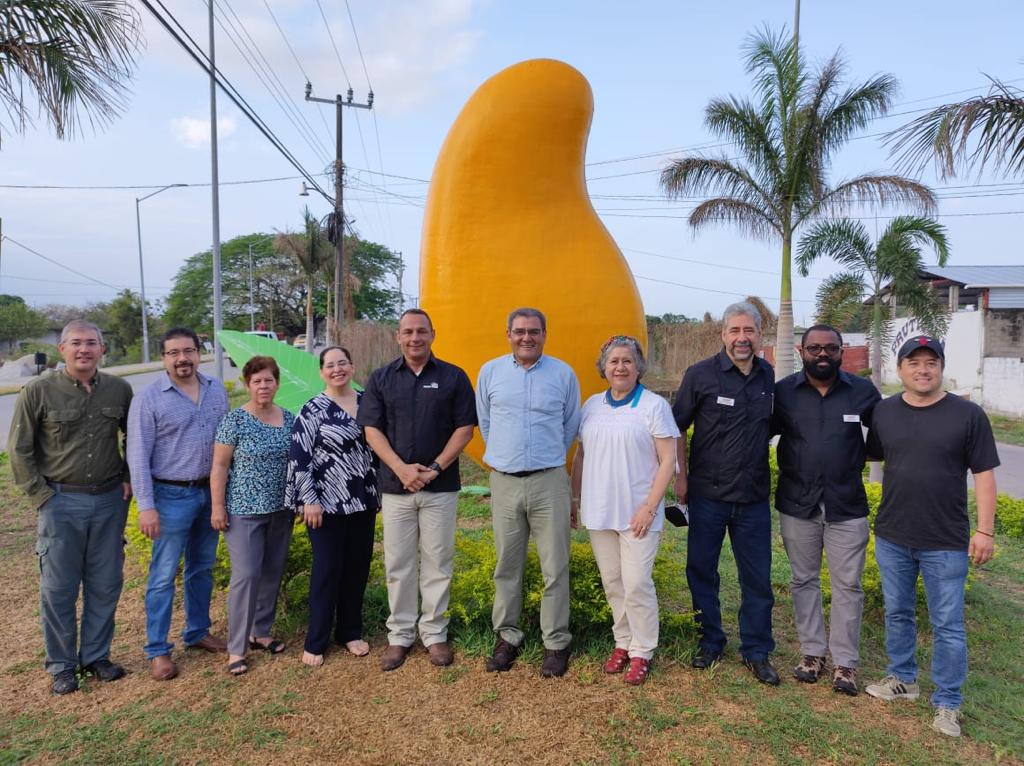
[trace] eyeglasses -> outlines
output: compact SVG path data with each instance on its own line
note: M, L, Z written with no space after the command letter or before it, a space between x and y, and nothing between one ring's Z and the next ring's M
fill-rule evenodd
M336 362L329 362L323 365L323 369L328 370L332 370L336 368L344 368L352 366L352 362L348 360L340 360Z
M817 356L823 351L829 355L834 356L838 354L842 351L842 347L836 344L818 345L820 344L812 344L810 345L804 346L804 350L809 354L813 356Z
M521 338L525 336L538 337L544 332L539 328L515 328L510 331L510 334L514 337Z
M181 356L192 356L198 353L197 348L188 348L184 349L173 349L164 351L163 356L173 359L175 359Z

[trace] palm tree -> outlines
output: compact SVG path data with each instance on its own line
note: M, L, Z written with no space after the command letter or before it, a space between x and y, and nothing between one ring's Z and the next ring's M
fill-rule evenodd
M737 145L739 161L726 157L689 156L674 160L661 174L661 185L669 196L680 197L693 193L715 195L699 204L689 215L689 225L695 230L716 222L732 223L753 237L782 243L780 307L776 347L786 348L793 331L791 259L794 234L804 222L816 216L839 213L858 202L907 204L928 213L936 207L932 190L913 180L896 174L866 174L830 185L827 176L832 155L858 130L888 111L898 84L891 75L879 75L855 87L842 87L840 80L845 66L838 53L813 74L809 72L796 44L789 38L766 30L751 36L746 47L746 69L754 78L755 100L732 98L711 100L705 111L705 124L711 132ZM776 359L779 378L793 371L792 355L780 352Z
M901 165L921 170L934 158L940 178L947 179L955 174L956 169L977 166L979 174L989 162L1010 174L1024 175L1024 92L993 79L989 93L960 102L941 106L888 134L885 139L892 147L892 153L901 155ZM976 144L971 148L970 137L976 135Z
M306 351L313 353L315 329L313 310L313 290L326 260L333 257L333 251L318 220L306 207L303 214L304 222L304 233L280 233L274 238L273 245L277 252L292 257L298 265L305 279L306 301Z
M31 104L26 103L25 92L34 93L40 111L52 126L58 138L76 134L83 118L93 127L107 123L123 109L126 95L125 83L134 68L133 58L141 43L140 15L127 0L1 0L0 5L0 99L14 132L22 133L32 121Z
M944 333L948 322L947 310L937 302L932 288L919 277L923 269L922 246L934 248L938 264L943 267L948 261L949 249L944 227L932 218L900 216L892 219L876 243L872 243L865 226L860 221L842 220L817 222L800 240L796 259L799 273L806 277L811 266L819 257L829 257L846 268L846 272L829 277L818 291L819 321L837 321L860 304L866 286L872 300L870 324L872 381L881 390L883 349L890 335L891 321L886 315L882 297L883 290L887 285L893 300L906 307L929 333L940 336ZM822 310L830 308L833 314L827 318Z

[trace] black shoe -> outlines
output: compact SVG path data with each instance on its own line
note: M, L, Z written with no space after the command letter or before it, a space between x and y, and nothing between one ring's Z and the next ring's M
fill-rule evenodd
M51 686L51 691L57 695L63 695L77 691L79 688L79 683L77 679L75 669L67 669L56 674L53 678Z
M491 657L486 660L485 670L488 672L504 672L510 670L520 652L520 648L511 644L503 639L499 638L494 647Z
M123 667L106 659L101 659L83 667L82 670L96 676L101 682L111 682L119 679L125 676L126 672Z
M543 663L542 661L541 675L546 678L557 677L561 677L567 672L571 650L568 646L566 648L558 650L553 650L545 649Z
M760 682L768 685L777 686L780 682L780 678L777 672L768 659L752 661L744 659L743 663L753 674Z
M722 657L722 653L700 648L691 662L692 667L698 669L707 669L716 663L720 661Z

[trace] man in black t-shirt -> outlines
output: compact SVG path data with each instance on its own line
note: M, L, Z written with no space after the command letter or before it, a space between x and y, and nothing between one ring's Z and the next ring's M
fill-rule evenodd
M975 404L943 391L944 348L937 340L923 335L908 340L897 353L897 369L905 391L876 405L867 447L870 456L884 460L883 495L875 525L877 560L881 576L886 618L887 677L865 689L869 695L886 700L918 698L920 691L916 679L916 581L920 573L928 597L929 617L933 630L932 678L936 688L930 700L936 709L933 728L949 736L960 736L959 711L962 701L961 687L967 676L967 648L963 614L965 586L969 560L980 566L992 557L996 498L994 468L1000 464L991 428L985 412ZM967 503L966 470L973 472L978 513L976 532L971 537Z

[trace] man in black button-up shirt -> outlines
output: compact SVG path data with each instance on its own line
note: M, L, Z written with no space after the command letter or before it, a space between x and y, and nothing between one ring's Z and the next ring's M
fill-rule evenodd
M435 665L449 665L453 658L447 640L449 590L453 568L457 495L460 488L458 457L471 438L477 422L474 391L464 370L434 357L430 351L435 332L426 312L412 308L401 315L396 336L403 356L373 372L361 400L356 422L364 427L367 441L382 462L379 478L382 501L385 566L390 612L388 620L389 646L381 658L382 670L393 670L402 664L416 637L417 615L420 637ZM417 609L418 594L422 601L422 611Z
M685 373L673 410L678 426L683 433L693 424L688 476L686 468L686 439L679 439L676 492L681 502L690 501L686 573L701 636L693 667L708 668L720 658L728 641L721 625L718 565L724 535L728 531L741 583L740 652L744 662L759 681L774 685L780 681L768 658L774 647L771 626L771 614L774 602L770 579L771 551L770 476L768 454L774 380L774 369L758 356L761 342L761 316L754 306L743 301L727 308L723 317L723 351L690 367Z
M833 689L851 695L857 694L856 678L863 599L861 580L869 531L867 502L861 475L866 457L863 427L870 427L872 412L881 395L870 381L841 371L842 341L840 333L828 325L814 325L804 333L800 347L803 369L777 383L771 432L781 434L778 450L779 479L774 503L779 511L782 535L791 566L791 592L803 659L793 672L795 678L808 684L816 681L825 668L827 646L834 662ZM820 584L822 550L827 554L832 592L831 627L827 645Z

